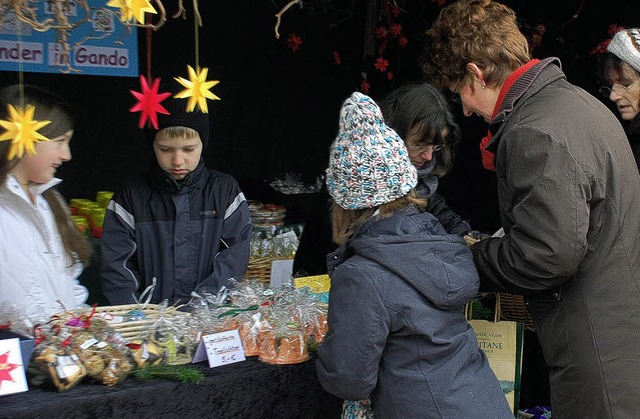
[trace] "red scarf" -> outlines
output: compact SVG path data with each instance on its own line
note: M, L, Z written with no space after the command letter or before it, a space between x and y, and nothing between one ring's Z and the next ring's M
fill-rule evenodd
M541 61L538 59L534 59L522 66L509 75L504 84L500 92L492 114L491 119L495 118L507 93L516 80L531 67ZM494 157L494 153L485 149L486 145L492 140L492 134L489 130L487 136L483 137L480 143L480 147L482 159L482 164L485 169L495 171Z

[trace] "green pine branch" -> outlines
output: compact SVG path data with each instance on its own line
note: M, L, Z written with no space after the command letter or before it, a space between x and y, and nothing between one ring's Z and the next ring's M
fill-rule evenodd
M204 374L195 367L183 365L175 365L162 364L158 365L151 365L140 369L136 369L133 373L136 378L137 379L142 381L157 378L190 383L198 383L204 379Z

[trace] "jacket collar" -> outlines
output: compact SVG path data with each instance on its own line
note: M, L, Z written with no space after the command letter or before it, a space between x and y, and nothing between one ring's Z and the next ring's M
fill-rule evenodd
M17 179L14 175L8 175L5 181L4 187L9 191L14 194L31 203L31 200L26 194ZM58 178L54 178L47 183L39 184L34 184L28 187L29 190L33 196L39 196L47 190L57 185L63 181Z
M154 162L149 172L150 182L153 188L163 192L176 193L183 189L191 187L199 187L204 181L204 174L206 170L203 158L201 159L197 167L182 180L179 184L171 175L166 172L158 165L157 161Z
M327 256L327 262L328 272L330 273L339 265L351 257L354 253L352 245L353 240L361 237L373 229L375 229L376 222L379 221L377 210L371 217L360 226L356 230L349 240ZM399 214L408 215L421 212L414 205L410 205L405 208L400 210L392 215L392 217L398 216Z
M504 123L512 112L522 100L535 94L543 88L557 79L565 77L561 70L561 63L559 59L555 57L549 57L538 62L521 75L513 84L509 90L505 93L504 98L495 116L489 124L489 130L493 137L486 147L486 149L494 153L497 148L498 138L498 134Z
M327 256L327 262L328 272L331 273L334 269L352 256L354 252L351 246L353 239L362 235L374 221L376 218L377 210L371 217L360 226L357 229L347 242L341 245L333 252Z

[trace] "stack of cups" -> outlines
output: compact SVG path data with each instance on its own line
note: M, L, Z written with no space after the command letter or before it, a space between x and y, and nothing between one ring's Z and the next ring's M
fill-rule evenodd
M97 206L91 210L90 224L91 228L91 233L92 237L98 238L102 236L103 226L106 210L107 207L113 195L113 191L98 191L96 194L96 200Z
M86 236L90 235L95 238L100 238L102 235L103 224L107 207L113 195L112 191L99 191L96 195L96 201L80 198L75 198L70 200L69 205L74 223L80 232Z

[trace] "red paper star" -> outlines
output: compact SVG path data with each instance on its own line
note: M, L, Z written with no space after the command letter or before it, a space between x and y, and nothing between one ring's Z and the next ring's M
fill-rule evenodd
M432 3L435 3L439 5L440 6L444 6L446 2L446 0L432 0Z
M398 43L400 46L400 47L404 48L406 47L408 43L408 39L403 35L398 38Z
M613 40L610 38L603 41L598 44L590 51L588 55L591 56L596 54L605 53L607 49L608 44ZM610 24L608 27L608 34L612 37L618 32L626 28L623 26L619 26L616 24Z
M394 75L392 71L388 71L387 74L387 76L388 80L392 80L394 77Z
M332 53L332 57L334 64L339 65L341 64L341 57L339 52L334 50Z
M400 15L401 11L401 10L398 6L394 6L392 9L392 14L393 12L394 17L398 17Z
M9 351L0 356L0 385L4 381L8 381L15 382L10 373L14 370L21 366L20 364L13 364L8 362Z
M150 88L144 75L140 75L141 92L130 90L130 92L139 102L129 109L130 112L141 112L138 127L143 128L144 124L149 120L154 129L158 129L158 124L157 113L170 114L160 103L172 94L170 93L158 93L160 78L152 79L152 84Z
M616 24L611 24L610 26L609 24L608 31L609 35L613 37L616 33L620 31L625 29L625 27L623 26L619 26Z
M383 73L386 72L386 69L389 65L389 61L381 57L378 57L374 65L376 69Z
M371 87L370 83L366 80L362 80L361 84L360 85L360 90L364 93L366 94L369 93Z
M300 37L298 37L295 33L291 33L290 35L289 33L287 40L287 44L288 48L292 50L293 52L297 52L300 48L300 46L303 42Z
M402 26L399 24L393 24L392 26L391 24L390 31L393 38L398 37L402 32Z
M374 31L377 39L384 39L387 37L388 33L386 27L382 26L378 26Z
M608 45L611 41L611 39L607 39L607 40L601 42L597 45L590 51L588 55L591 56L598 54L604 53L607 51L607 47Z

